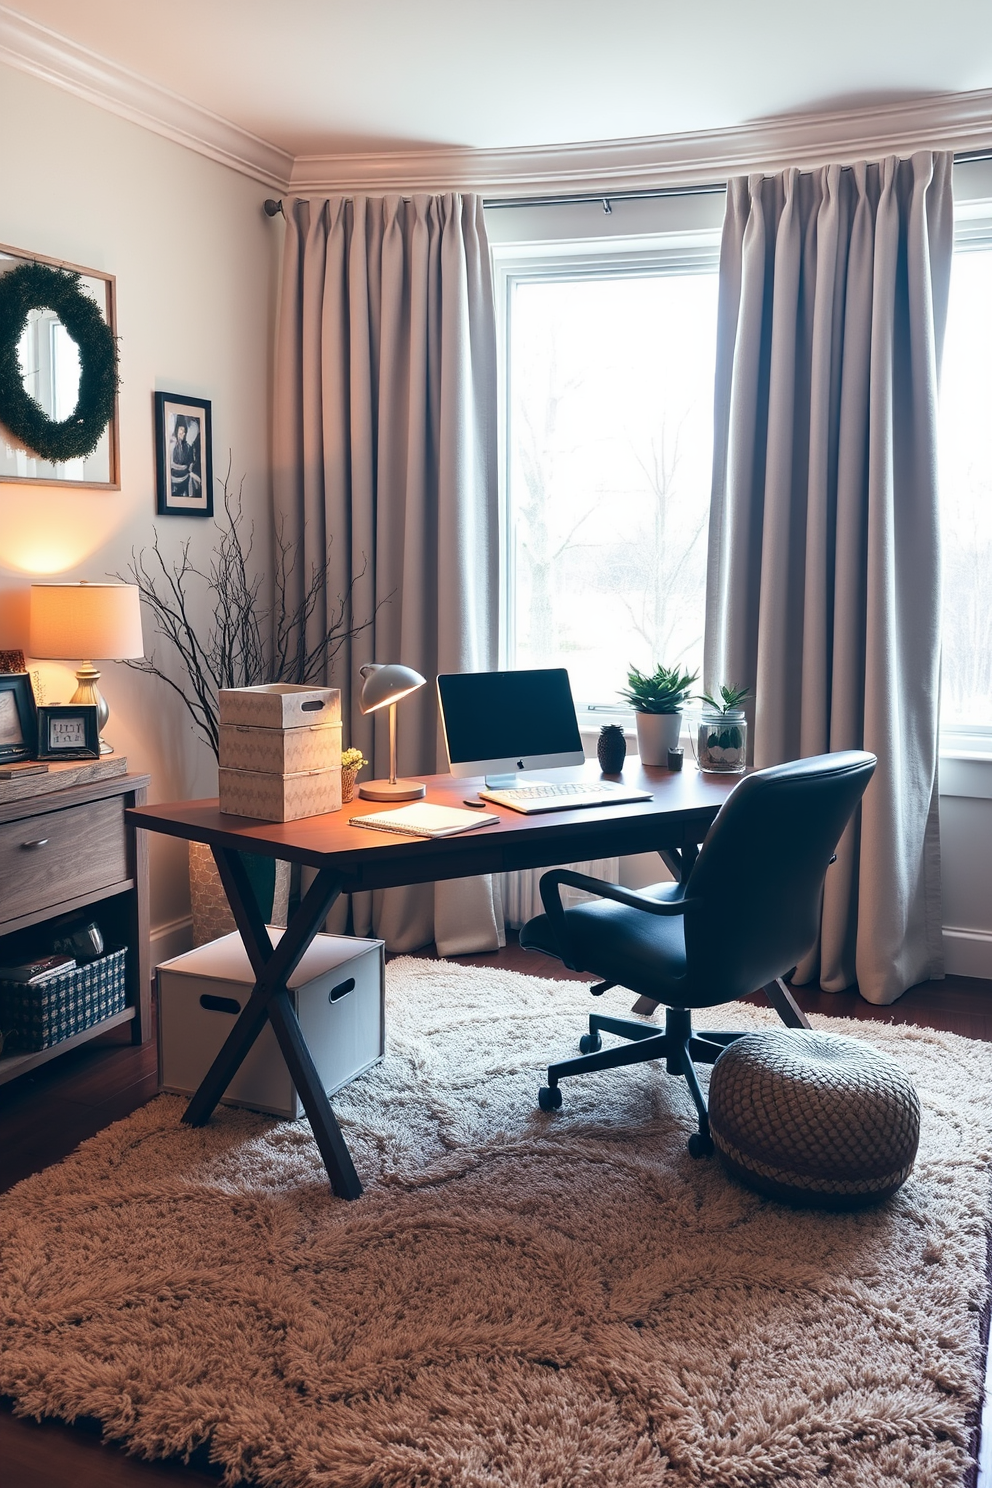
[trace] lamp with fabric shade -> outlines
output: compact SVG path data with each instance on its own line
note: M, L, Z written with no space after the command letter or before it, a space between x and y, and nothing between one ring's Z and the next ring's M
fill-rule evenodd
M364 682L359 702L362 714L375 712L385 707L389 707L389 730L390 772L388 780L375 780L361 784L359 790L360 797L380 801L396 801L416 799L425 796L426 788L423 783L396 777L396 704L403 698L426 684L426 679L413 669L400 664L366 664L359 669Z
M30 655L36 658L68 661L85 657L75 674L78 686L70 701L74 704L89 704L97 706L101 754L112 752L112 746L101 737L109 717L109 708L97 685L100 675L92 659L124 660L141 658L144 654L141 624L139 589L133 585L82 582L74 583L32 584L30 594Z

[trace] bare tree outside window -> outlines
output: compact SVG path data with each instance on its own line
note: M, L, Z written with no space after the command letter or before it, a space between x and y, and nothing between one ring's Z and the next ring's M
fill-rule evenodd
M992 725L992 246L955 252L942 372L940 402L940 487L943 582L942 643L942 722L951 725Z
M710 473L717 285L715 272L523 280L515 286L509 344L509 525L513 599L511 665L568 667L577 701L613 704L629 665L701 664Z

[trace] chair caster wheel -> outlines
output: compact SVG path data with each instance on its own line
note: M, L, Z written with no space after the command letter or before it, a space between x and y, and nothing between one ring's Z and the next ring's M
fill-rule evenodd
M599 1051L602 1046L602 1040L599 1031L585 1034L580 1037L579 1046L580 1051L582 1055L593 1053Z
M714 1151L714 1144L710 1137L699 1132L694 1132L689 1136L687 1144L689 1155L695 1159L712 1156Z
M539 1107L542 1111L549 1112L559 1109L562 1104L562 1094L560 1088L556 1087L540 1087L538 1094Z

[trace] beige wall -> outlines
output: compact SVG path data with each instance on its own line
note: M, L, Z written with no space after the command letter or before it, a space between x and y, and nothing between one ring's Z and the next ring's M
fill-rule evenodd
M245 502L267 546L271 342L281 227L261 212L265 188L228 169L15 70L0 66L0 136L6 141L0 173L0 243L115 274L121 365L121 492L87 491L0 483L0 646L26 646L23 623L27 586L35 576L100 579L125 567L132 549L148 546L156 522L166 554L175 555L188 537L194 557L206 563L213 536L213 525L199 518L155 518L153 395L158 388L212 399L215 474L223 473L231 450L236 474L245 474ZM107 663L101 684L111 708L110 739L135 770L151 773L153 800L215 793L214 756L195 739L192 726L164 684ZM164 927L187 915L189 894L180 844L152 839L152 927ZM69 668L47 662L40 666L49 701L66 700L75 684ZM145 649L155 644L146 624Z

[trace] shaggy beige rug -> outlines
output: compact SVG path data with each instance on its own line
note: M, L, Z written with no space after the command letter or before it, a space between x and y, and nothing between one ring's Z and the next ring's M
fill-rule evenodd
M793 1211L734 1186L714 1161L693 1162L684 1147L693 1120L684 1086L650 1065L566 1083L563 1111L543 1116L534 1100L545 1061L573 1047L591 1003L583 986L410 959L389 966L388 1061L335 1100L367 1191L354 1205L331 1198L308 1129L225 1108L200 1132L179 1125L183 1101L165 1096L88 1142L66 1162L20 1184L0 1204L2 1351L0 1386L25 1414L99 1417L108 1435L149 1456L187 1453L206 1443L228 1478L287 1488L657 1488L832 1484L942 1488L963 1483L979 1387L979 1316L985 1294L992 1083L988 1046L932 1031L830 1020L830 1026L869 1040L903 1062L923 1097L923 1138L915 1177L883 1207L851 1215ZM717 1014L723 1026L760 1026L770 1015L739 1006Z

